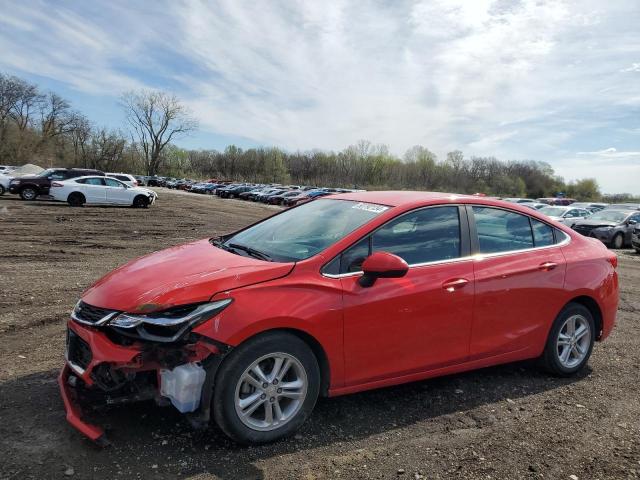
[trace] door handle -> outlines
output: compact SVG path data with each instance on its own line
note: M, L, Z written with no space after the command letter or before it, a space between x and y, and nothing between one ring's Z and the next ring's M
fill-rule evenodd
M551 262L545 262L541 264L540 264L538 268L539 270L548 271L555 269L557 267L557 263Z
M468 280L464 278L457 278L459 279L455 279L447 281L446 281L442 284L442 288L449 292L452 292L458 289L463 288L467 283L468 285Z

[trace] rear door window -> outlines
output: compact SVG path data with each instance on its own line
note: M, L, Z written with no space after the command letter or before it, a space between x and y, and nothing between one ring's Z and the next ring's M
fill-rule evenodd
M533 235L528 216L523 215L505 210L491 207L477 206L472 206L479 243L480 253L495 253L513 251L533 248L534 244Z
M104 179L105 184L110 187L112 187L123 188L123 184L115 179L109 178L108 177Z
M87 178L86 180L85 178L83 183L90 185L94 185L103 186L104 184L103 180L100 178Z

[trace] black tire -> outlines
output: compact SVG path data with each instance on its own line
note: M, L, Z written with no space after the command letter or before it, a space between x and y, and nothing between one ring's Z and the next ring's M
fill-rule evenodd
M28 201L32 201L36 199L38 195L38 190L34 187L27 186L27 187L22 188L20 192L20 196L23 200Z
M554 375L564 377L572 376L584 368L587 363L592 352L596 334L595 327L595 323L591 312L583 305L576 303L568 303L558 315L555 320L550 331L541 360L545 369ZM580 317L585 320L590 330L589 337L588 347L584 356L576 365L567 366L561 361L558 343L560 333L567 320L572 317Z
M4 195L4 194L6 191L5 187L1 185L0 186L0 195Z
M233 350L224 361L217 373L216 377L212 408L215 421L225 434L237 442L243 444L259 444L268 443L288 436L297 431L310 415L316 403L321 383L321 377L317 359L307 344L297 336L284 332L273 332L263 334L247 341ZM246 369L255 361L266 355L282 352L291 356L298 360L303 367L306 374L307 382L306 396L299 409L286 423L272 430L262 431L251 428L241 421L236 410L236 389L241 378Z
M639 254L640 254L640 248L635 248L636 253Z
M72 192L68 197L67 201L71 207L82 207L86 201L84 195L78 192Z
M133 204L132 204L134 208L147 208L149 204L149 202L148 198L142 195L139 195L134 198Z
M622 233L617 233L613 238L611 241L611 248L616 249L620 249L624 247L624 237Z

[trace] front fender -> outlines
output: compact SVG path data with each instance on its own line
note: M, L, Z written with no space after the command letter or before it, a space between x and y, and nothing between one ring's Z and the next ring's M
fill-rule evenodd
M287 329L300 331L314 339L325 352L330 371L331 388L342 386L344 378L343 334L342 290L338 280L325 278L318 275L313 282L302 281L287 277L274 281L216 294L211 300L233 298L233 303L218 315L195 328L193 332L232 346L238 346L248 339L263 332L276 329Z

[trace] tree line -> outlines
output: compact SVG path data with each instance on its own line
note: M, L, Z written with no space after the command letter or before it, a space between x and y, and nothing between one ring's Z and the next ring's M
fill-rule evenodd
M424 146L413 146L400 157L391 153L387 146L360 141L340 151L313 150L290 152L276 147L242 148L232 145L222 150L188 150L174 145L175 140L197 128L197 122L174 95L155 91L128 92L120 98L127 129L110 129L94 124L65 99L53 92L43 92L38 86L19 78L0 73L0 163L12 165L34 163L44 167L82 167L117 172L177 177L214 178L256 182L269 182L370 189L414 189L507 196L546 197L562 192L568 196L582 200L598 200L602 197L596 180L588 179L567 183L557 176L548 163L537 161L502 161L492 157L465 157L461 151L450 151L445 158L439 158Z

